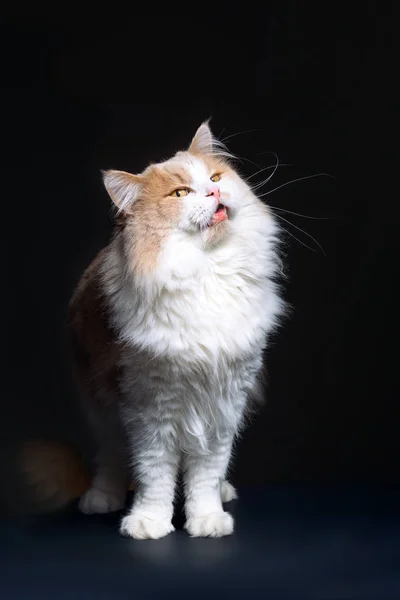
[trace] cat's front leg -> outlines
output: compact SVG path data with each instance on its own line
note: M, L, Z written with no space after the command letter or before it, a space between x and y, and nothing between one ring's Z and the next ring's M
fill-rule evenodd
M133 439L132 450L133 461L135 466L134 471L135 491L133 504L131 510L122 520L120 527L120 534L137 539L160 539L175 530L172 524L174 498L179 459L179 454L173 440L166 440L155 430L153 435L144 427L142 431L136 430L132 432Z
M187 455L185 459L185 489L186 499L185 503L186 521L185 528L192 537L220 537L232 534L234 529L234 522L232 516L223 510L221 494L221 483L224 479L230 458L233 438L229 434L215 442L209 454Z

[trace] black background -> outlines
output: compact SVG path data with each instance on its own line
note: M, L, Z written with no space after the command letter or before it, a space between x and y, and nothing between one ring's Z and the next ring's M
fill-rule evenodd
M268 352L269 387L268 401L239 443L233 476L237 483L355 481L397 482L399 457L396 326L399 296L395 293L398 257L397 187L389 186L389 173L395 173L394 112L393 18L390 3L303 3L273 2L249 15L200 10L201 15L167 19L119 13L100 23L71 17L3 17L1 27L2 63L2 229L8 276L3 293L3 347L5 354L1 416L2 460L7 465L20 441L30 436L48 436L83 445L85 433L77 421L72 382L65 350L64 325L68 301L82 271L109 238L112 228L110 202L101 184L100 169L115 168L136 172L186 146L200 123L210 116L213 132L225 139L231 150L246 159L240 167L246 176L259 169L275 163L274 152L284 164L262 191L267 192L293 179L321 173L328 174L288 185L265 197L273 206L324 219L310 219L280 212L292 225L281 222L300 242L287 235L286 260L289 278L284 291L294 311ZM294 227L301 227L322 245L325 255L311 238Z

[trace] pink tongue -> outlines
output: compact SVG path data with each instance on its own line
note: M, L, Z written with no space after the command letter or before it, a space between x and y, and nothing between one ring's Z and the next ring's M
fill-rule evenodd
M215 224L225 220L227 217L227 215L225 209L221 208L213 215L212 220L212 224Z

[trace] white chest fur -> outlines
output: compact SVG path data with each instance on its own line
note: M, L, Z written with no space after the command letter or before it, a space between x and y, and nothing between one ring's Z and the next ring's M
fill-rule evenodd
M208 253L178 234L171 236L160 257L157 274L148 286L136 287L132 281L126 280L124 286L119 285L123 278L116 274L108 285L109 290L113 292L112 285L119 290L114 296L113 314L114 322L123 340L135 347L146 350L157 356L179 358L181 362L215 361L223 354L229 359L243 358L259 351L265 342L266 335L274 326L281 311L281 302L272 279L278 265L274 244L274 223L262 213L258 218L257 227L242 228L240 222L228 241L216 250ZM110 268L107 273L124 272L122 260L115 249L111 248L108 260Z

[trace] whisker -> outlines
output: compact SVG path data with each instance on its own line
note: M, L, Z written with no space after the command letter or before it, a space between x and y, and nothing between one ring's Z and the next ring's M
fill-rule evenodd
M260 156L271 153L271 151L264 151L259 153L256 155Z
M318 217L314 216L306 215L292 211L282 208L274 206L268 203L268 207L272 208L272 209L280 211L297 216L309 219L316 220L332 220L332 217Z
M275 165L270 165L266 167L261 169L258 171L250 175L246 178L246 182L247 181L253 177L263 172L268 170L273 169L277 166ZM279 163L279 167L284 166L293 166L292 164L286 163Z
M319 173L317 174L311 175L298 178L282 184L271 190L260 195L260 197L262 197L270 194L279 189L294 183L297 182L304 180L321 176L326 176L334 179L335 178L331 175L324 173Z
M291 226L300 231L314 241L321 250L325 256L327 256L323 248L319 242L310 234L305 231L296 225L295 225L280 215L275 216L287 223Z
M227 140L237 136L238 135L240 135L248 133L258 132L265 131L261 129L250 129L252 130L247 130L241 131L231 134L228 136L222 139L221 141L224 142Z
M273 171L262 185L263 185L269 181L274 175L279 165L279 159L278 155L274 152L271 152L275 157L276 158L276 162L275 167Z
M234 155L234 157L238 157L236 158L241 159L241 163L243 161L245 161L255 166L260 169L260 165L257 163L247 158L239 156L240 155ZM272 168L274 166L273 164Z
M217 135L217 139L221 140L222 142L223 140L222 135L226 128L227 127L224 127L221 132Z
M214 150L217 155L228 158L230 160L237 161L243 164L243 160L255 166L260 170L260 165L257 163L245 157L236 154L232 154L227 148L225 144L219 140L214 138L213 143Z
M273 172L266 179L251 186L254 192L263 187L274 175L277 169L280 165L279 160L279 158L277 154L271 151L270 153L274 154L274 155L276 159L276 164L259 170L259 171L248 178L247 180L256 175L262 172L270 169L273 168Z
M258 189L264 185L272 178L276 171L278 167L279 163L279 159L278 155L274 152L273 151L269 151L269 153L274 155L276 160L276 165L275 163L274 169L271 175L264 181L259 183L254 186L254 189Z
M316 249L309 246L305 243L296 237L296 236L286 229L284 231L302 245L313 252L317 252L317 250Z

